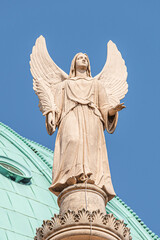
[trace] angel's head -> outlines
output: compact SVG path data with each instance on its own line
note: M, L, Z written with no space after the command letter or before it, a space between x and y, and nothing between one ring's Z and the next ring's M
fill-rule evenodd
M88 77L92 77L91 76L90 64L88 56L86 53L77 53L74 57L72 61L70 70L69 77L76 77L76 70L81 69L85 70L87 74Z

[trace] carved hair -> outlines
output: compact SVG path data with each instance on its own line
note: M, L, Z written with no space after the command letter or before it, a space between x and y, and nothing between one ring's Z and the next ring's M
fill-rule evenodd
M80 53L82 52L78 53L77 53L74 57L72 61L69 75L69 78L74 77L76 77L76 61L77 57L81 54L83 54L87 57L88 65L86 72L87 72L87 76L90 77L91 77L91 73L90 62L87 54L85 53Z

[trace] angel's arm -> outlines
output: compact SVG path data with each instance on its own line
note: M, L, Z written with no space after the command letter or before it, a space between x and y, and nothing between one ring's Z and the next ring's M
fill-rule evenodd
M125 103L121 103L116 106L110 109L109 110L109 116L113 116L117 113L116 112L122 111L121 110L127 107L123 104Z
M55 116L55 112L50 111L46 116L46 128L49 135L51 135L55 132L56 128Z
M63 87L63 83L61 83L56 86L56 89L54 89L54 94L53 92L56 108L57 106L56 110L50 109L46 115L46 128L49 135L51 135L55 132L56 128L59 124L60 119L63 105L64 94Z
M42 78L38 78L33 80L33 88L39 99L39 106L40 110L45 117L46 115L46 128L49 135L52 135L54 132L56 128L55 115L55 114L59 112L58 108L55 103L54 99L54 95L51 90L45 83Z
M113 133L115 130L117 125L118 117L118 111L115 111L113 115L112 115L108 113L112 112L112 109L109 104L108 99L106 92L104 88L101 84L102 83L99 83L98 100L99 105L99 109L102 115L104 122L105 129L106 129L108 133Z

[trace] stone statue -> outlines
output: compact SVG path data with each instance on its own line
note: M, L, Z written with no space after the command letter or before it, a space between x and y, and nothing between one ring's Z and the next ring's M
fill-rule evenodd
M53 181L50 190L57 195L65 188L71 185L84 182L98 186L107 194L110 201L115 195L111 179L106 147L104 132L105 128L109 133L113 133L116 127L118 118L118 112L124 108L124 103L119 102L124 97L128 90L127 77L127 70L123 59L115 44L111 41L108 42L108 53L107 60L103 69L94 79L91 75L90 63L87 54L80 53L76 54L72 61L69 76L57 66L50 57L47 50L44 37L40 36L36 41L32 51L30 64L33 77L33 88L38 96L40 109L46 118L46 129L51 136L57 127L58 129L54 152L53 173Z

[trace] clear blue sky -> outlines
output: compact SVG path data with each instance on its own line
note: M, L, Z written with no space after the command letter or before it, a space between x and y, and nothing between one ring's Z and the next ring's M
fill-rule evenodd
M0 50L1 82L0 101L1 105L0 116L0 121L6 124L22 135L52 149L54 148L55 136L50 137L47 133L44 125L45 120L38 108L38 99L32 88L32 77L30 73L29 62L30 53L37 37L42 34L46 39L48 50L51 56L57 64L61 68L68 73L73 56L80 51L85 52L90 56L92 75L94 76L100 72L105 62L106 56L106 44L110 39L115 42L125 59L128 70L128 75L129 91L124 101L127 108L120 113L117 129L113 135L106 134L107 146L112 177L115 190L118 196L130 206L148 226L151 230L160 236L160 225L159 221L160 209L160 127L160 38L160 0L135 0L131 1L127 0L98 0L83 0L79 1L73 0L48 0L44 1L40 0L29 0L25 1L19 0L6 0L0 2Z

